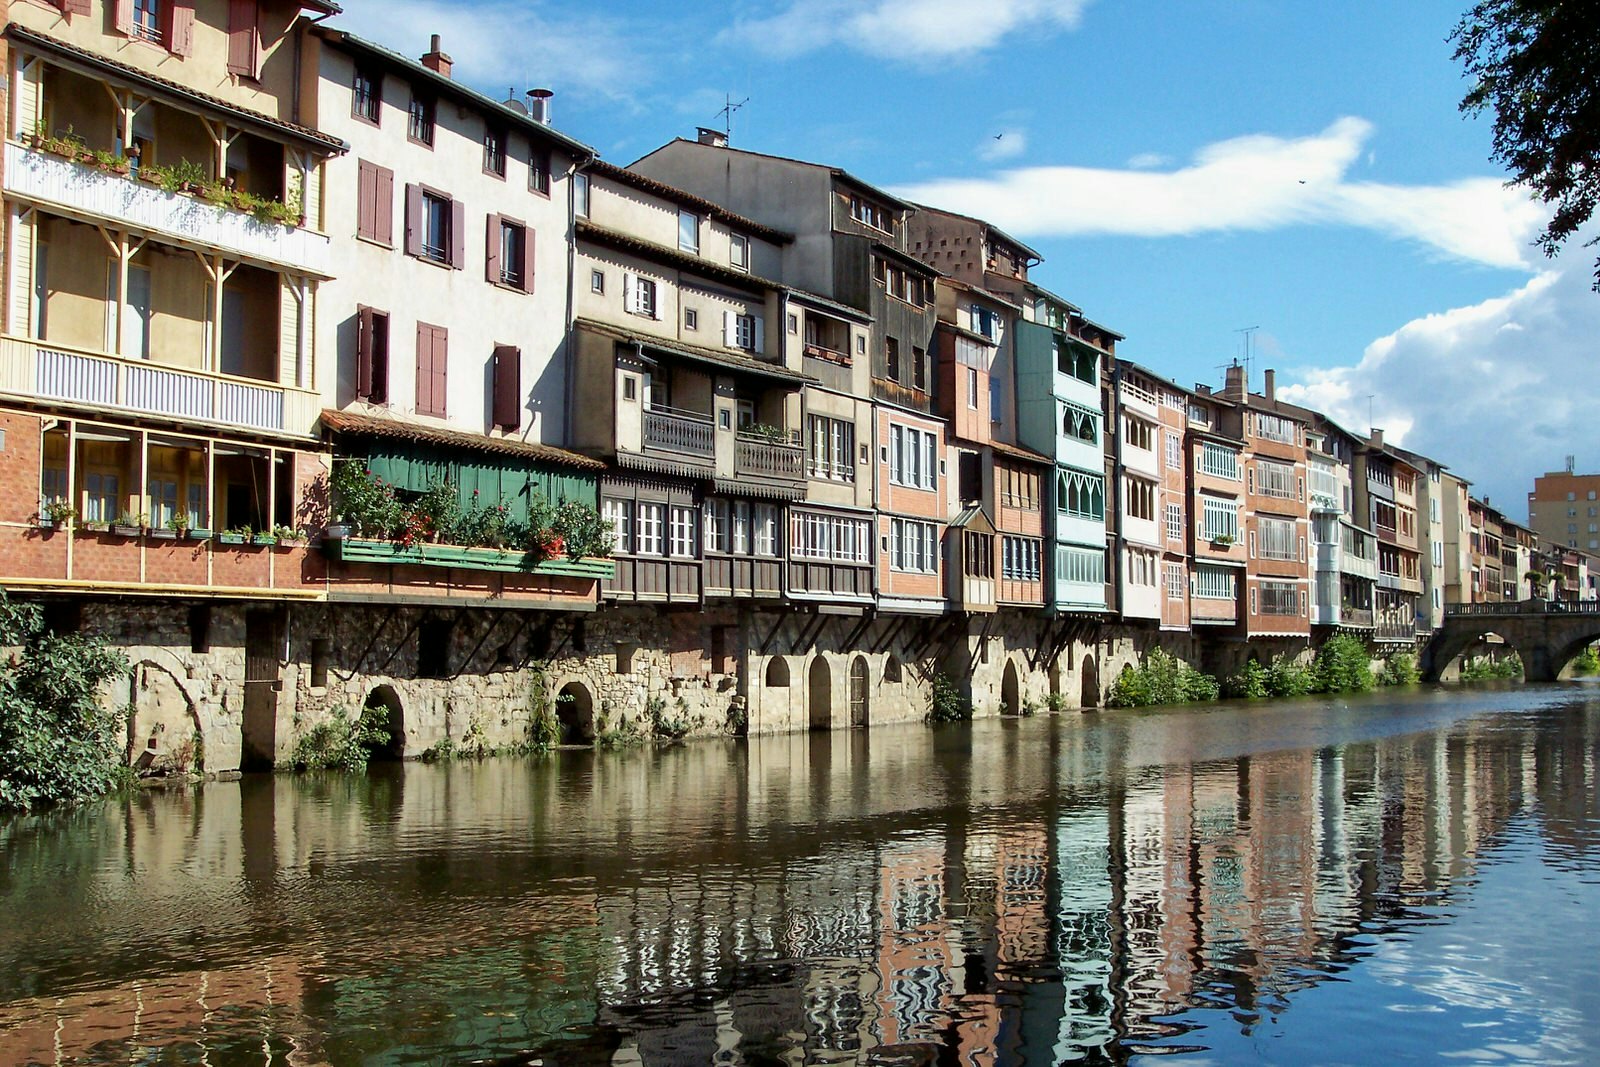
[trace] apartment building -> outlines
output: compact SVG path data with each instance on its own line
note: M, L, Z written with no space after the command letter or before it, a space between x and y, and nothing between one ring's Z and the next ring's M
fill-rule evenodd
M1244 439L1223 428L1243 425L1232 411L1233 403L1215 394L1209 387L1200 386L1189 399L1185 442L1190 488L1188 502L1191 532L1190 622L1197 632L1230 636L1242 621L1240 601L1246 587L1247 557L1243 518L1245 488Z
M1190 541L1188 518L1191 506L1186 446L1189 393L1135 363L1116 359L1112 372L1114 409L1109 417L1116 427L1115 475L1121 512L1113 520L1117 566L1119 613L1124 621L1153 624L1162 629L1185 630L1189 629Z
M1470 511L1469 507L1470 483L1448 471L1441 474L1440 493L1442 504L1442 526L1444 586L1444 598L1447 603L1472 603L1473 599L1470 533L1469 524Z
M1570 460L1565 470L1547 473L1535 478L1533 490L1528 494L1528 525L1544 544L1580 549L1592 554L1600 552L1600 474L1578 474Z

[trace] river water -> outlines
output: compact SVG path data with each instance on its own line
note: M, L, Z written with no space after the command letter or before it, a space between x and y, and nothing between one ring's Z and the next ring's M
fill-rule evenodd
M1565 685L993 721L962 727L914 727L456 765L377 767L369 777L270 776L142 795L63 815L0 821L0 1063L88 1063L925 1064L1220 1063L1600 1062L1600 688Z

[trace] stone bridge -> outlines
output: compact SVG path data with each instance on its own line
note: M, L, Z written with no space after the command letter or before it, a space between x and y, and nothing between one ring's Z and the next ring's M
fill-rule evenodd
M1446 605L1444 625L1438 630L1422 652L1420 666L1424 680L1436 682L1462 653L1486 634L1496 634L1521 657L1527 682L1555 681L1585 646L1600 639L1600 601L1556 601L1530 600L1517 602Z

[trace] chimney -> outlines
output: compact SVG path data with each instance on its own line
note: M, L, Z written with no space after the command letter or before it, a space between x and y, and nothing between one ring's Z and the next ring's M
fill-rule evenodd
M1381 450L1384 446L1384 431L1380 428L1372 428L1370 432L1370 446L1376 450Z
M422 57L420 61L427 68L447 78L451 77L452 60L440 50L441 39L439 34L432 34L430 44L430 52Z
M1271 401L1275 400L1275 369L1266 369L1264 372L1264 396L1266 400Z
M1222 395L1228 399L1240 402L1245 401L1247 388L1246 368L1235 360L1226 370L1225 382Z
M697 139L698 143L715 147L724 148L728 147L728 137L725 132L711 128L697 127Z
M552 108L550 103L554 91L544 88L537 88L527 91L529 114L534 120L545 125L550 125Z

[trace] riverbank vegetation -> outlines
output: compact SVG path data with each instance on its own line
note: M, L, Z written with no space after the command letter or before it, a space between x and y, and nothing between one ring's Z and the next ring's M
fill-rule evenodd
M1218 699L1220 695L1249 700L1312 695L1369 692L1376 684L1395 685L1416 682L1415 659L1401 653L1388 658L1382 678L1373 678L1370 655L1363 641L1351 635L1339 634L1325 642L1310 665L1283 654L1264 664L1253 658L1221 682L1158 648L1151 650L1139 666L1126 665L1113 684L1107 707L1132 707L1205 702Z
M1463 664L1460 670L1460 680L1467 681L1522 678L1523 674L1523 665L1519 655L1513 650L1509 655L1498 657L1487 655L1474 657Z
M930 706L925 719L931 723L944 723L970 721L973 715L972 707L969 701L961 695L959 688L949 676L942 673L935 676L932 683Z
M1216 677L1199 671L1159 648L1153 648L1146 655L1141 666L1126 665L1113 683L1106 702L1110 708L1125 708L1169 704L1205 702L1216 700L1220 694L1220 687Z
M101 796L133 780L123 758L127 709L107 710L100 701L100 687L128 671L127 660L93 636L76 633L57 634L48 630L41 605L13 603L0 594L0 647L12 650L0 668L0 810L28 810L56 803L71 803Z

